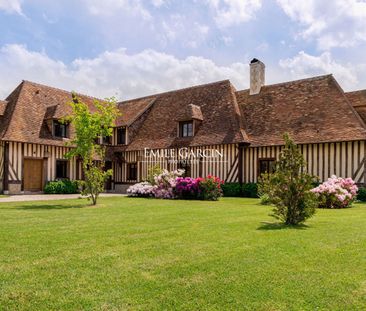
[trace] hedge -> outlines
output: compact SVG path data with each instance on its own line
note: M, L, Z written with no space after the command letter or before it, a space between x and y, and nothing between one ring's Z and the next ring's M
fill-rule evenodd
M244 183L241 187L240 183L226 183L221 186L222 188L224 197L243 197L256 198L258 197L258 193L257 184L255 183Z
M62 179L64 180L59 180L48 182L45 187L44 192L44 193L49 194L74 194L79 193L78 181L71 181L67 179Z

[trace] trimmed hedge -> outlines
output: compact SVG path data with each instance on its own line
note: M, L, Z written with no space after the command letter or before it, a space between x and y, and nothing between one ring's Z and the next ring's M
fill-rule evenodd
M226 183L221 186L222 188L224 197L243 197L254 198L258 198L258 188L256 183L245 183L241 187L239 183Z
M78 181L73 181L66 179L62 179L64 180L59 180L48 182L45 187L44 192L44 193L49 194L74 194L79 193Z
M361 186L358 190L357 196L357 200L364 202L366 202L366 188L362 187Z

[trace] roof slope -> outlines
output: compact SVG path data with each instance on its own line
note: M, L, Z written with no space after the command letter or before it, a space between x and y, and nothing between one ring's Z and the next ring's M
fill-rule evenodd
M249 90L236 92L237 99L241 110L245 129L252 146L277 145L283 144L282 136L284 132L288 132L297 143L308 143L357 140L366 138L366 132L364 124L361 119L349 103L341 89L332 75L311 78L262 87L259 95L249 95Z
M148 101L154 100L150 110L132 142L127 146L127 150L140 150L146 148L158 149L159 148L172 148L177 147L222 144L245 142L245 139L241 130L240 121L239 109L235 107L236 102L232 92L232 87L230 81L226 80L164 93L144 98L131 101L130 102L139 102L145 99ZM186 111L188 105L194 105L200 108L202 115L202 120L196 130L194 137L184 138L177 137L177 121L185 117Z
M72 111L68 104L72 99L71 92L66 91L43 85L27 81L23 81L7 99L8 103L7 111L4 116L4 124L1 134L3 140L35 143L55 145L64 145L64 140L53 137L50 129L47 125L46 119L61 118L66 116ZM76 94L82 101L89 105L93 102L94 98L84 95Z
M141 98L140 99L132 100L125 101L118 103L118 107L121 113L121 115L117 118L116 122L116 126L127 126L131 124L147 109L151 106L156 98L157 97L151 96L147 97Z
M51 132L51 128L47 125L47 121L53 119L60 119L68 115L72 112L71 107L67 104L72 101L72 96L71 92L48 86L28 81L23 81L8 97L5 101L0 101L0 138L4 140L45 144L54 145L64 145L65 139L53 137ZM132 101L119 103L118 106L122 113L120 117L116 120L117 126L128 125L134 121L150 104L151 100L144 99L137 101ZM93 104L94 100L102 100L92 97L76 93L79 98L92 109L95 109ZM71 134L74 132L71 127Z
M361 91L357 91L345 93L345 94L349 101L357 112L360 115L364 122L366 122L366 90L359 90Z
M7 105L7 101L0 100L0 116L3 116L5 112Z

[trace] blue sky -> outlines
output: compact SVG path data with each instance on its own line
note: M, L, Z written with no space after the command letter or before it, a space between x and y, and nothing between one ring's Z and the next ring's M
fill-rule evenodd
M248 88L248 63L254 56L266 63L266 79L268 84L329 73L333 73L345 90L366 89L366 1L347 0L319 1L263 0L99 0L60 1L40 0L0 0L0 98L4 98L23 79L47 84L57 87L81 92L100 97L116 96L120 99L131 98L182 87L225 79L231 79L237 89Z

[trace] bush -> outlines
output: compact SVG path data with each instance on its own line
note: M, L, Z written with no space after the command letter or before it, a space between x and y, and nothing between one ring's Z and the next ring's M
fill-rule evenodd
M366 188L362 187L361 186L358 190L357 196L357 200L364 202L366 202Z
M179 199L195 199L199 198L200 194L200 190L199 185L197 179L192 178L188 177L177 177L176 180L175 193Z
M350 207L352 203L356 197L358 188L354 181L350 178L341 178L334 175L323 183L317 187L311 190L317 197L319 201L319 208L345 208Z
M258 196L258 191L257 184L255 183L246 183L241 186L240 183L226 183L221 185L224 197L240 197L257 198Z
M271 203L275 205L273 212L273 216L279 219L287 225L296 225L302 223L314 214L317 203L315 195L310 191L313 187L314 177L306 173L305 168L305 161L300 151L295 143L290 138L288 134L284 134L285 146L280 155L280 158L276 165L275 173L269 174L268 179L263 187L259 187L262 191L269 196Z
M158 164L149 168L148 171L146 181L150 183L151 185L155 185L155 177L162 174L163 173L163 169Z
M245 183L247 184L243 184L243 197L254 198L258 198L258 188L256 183Z
M225 182L221 181L219 178L210 175L205 178L197 178L197 181L199 185L201 198L204 200L216 201L217 200L222 196L222 192L221 185Z
M271 203L271 199L269 195L265 193L266 194L261 195L260 198L260 204L263 205L270 205Z
M155 187L148 182L140 182L142 183L138 183L131 186L127 189L127 194L128 196L139 197L153 197L154 195L154 189Z
M74 194L79 193L78 182L79 181L73 181L66 179L61 179L63 180L59 180L48 182L46 185L44 189L44 193L49 194Z
M184 170L179 169L174 171L169 172L168 170L162 170L164 171L160 174L154 177L154 182L156 186L154 188L154 195L156 198L167 199L172 199L176 197L174 191L176 184L176 179L184 174Z
M221 187L223 192L223 196L226 197L240 197L242 194L241 188L239 183L224 183L226 184L222 184Z
M198 178L182 177L184 170L169 171L163 170L161 174L154 176L154 184L147 182L139 183L129 187L127 191L128 196L141 197L152 197L164 199L173 199L177 198L182 199L192 199L215 200L222 196L222 191L221 186L225 183L215 176L208 176L205 178Z

